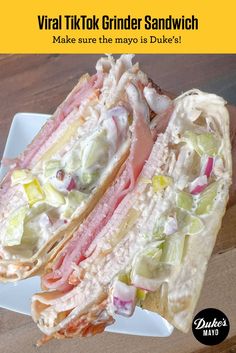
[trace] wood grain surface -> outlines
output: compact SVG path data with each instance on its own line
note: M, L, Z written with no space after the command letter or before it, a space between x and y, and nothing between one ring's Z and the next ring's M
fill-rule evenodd
M231 322L231 327L228 339L221 344L213 347L202 346L194 337L191 332L183 334L175 330L170 338L151 338L105 333L96 337L82 340L77 339L65 341L52 341L40 349L41 353L49 353L53 352L62 353L72 352L87 353L151 353L213 353L236 353L236 233L236 205L228 209L209 264L203 288L196 312L207 307L215 307L225 312ZM0 55L0 156L2 155L10 125L15 112L27 112L52 113L76 83L79 77L85 72L93 73L96 61L100 55ZM236 55L137 55L141 68L158 84L165 90L178 94L193 87L216 93L222 96L229 102L236 105ZM20 352L29 353L38 351L34 344L41 335L31 318L0 308L0 353L15 353Z

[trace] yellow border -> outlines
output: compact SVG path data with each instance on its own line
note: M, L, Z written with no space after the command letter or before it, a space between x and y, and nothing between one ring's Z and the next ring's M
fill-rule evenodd
M223 2L214 0L189 0L147 1L129 0L125 1L71 0L19 0L17 1L4 1L1 6L0 17L0 28L1 38L0 53L96 53L100 52L113 53L131 52L140 53L236 53L235 25L236 2L232 0ZM142 18L140 29L132 30L106 30L102 29L88 30L66 30L64 21L61 30L39 30L38 15L56 19L60 14L64 19L64 15L85 15L89 17L96 16L101 27L102 16L107 15L111 19L115 17L123 19L129 15L133 18ZM194 15L198 20L199 28L195 30L148 30L144 28L144 18L148 14L154 22L156 18L167 18L171 16L175 18L190 17ZM79 39L94 38L96 43L78 43ZM111 38L112 43L106 42L102 44L99 39L103 36ZM65 37L75 38L75 43L62 43ZM61 43L53 43L53 35L60 36ZM141 42L141 37L147 39L147 43ZM150 43L150 36L152 36L154 43ZM118 37L121 43L115 42Z

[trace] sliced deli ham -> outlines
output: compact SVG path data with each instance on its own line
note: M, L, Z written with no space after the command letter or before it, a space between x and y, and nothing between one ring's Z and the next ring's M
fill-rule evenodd
M44 126L33 141L19 157L14 160L10 170L2 182L0 192L0 279L7 281L16 281L36 274L55 259L60 249L65 246L65 250L56 266L51 282L56 282L64 276L64 269L61 273L61 268L68 268L68 263L75 265L88 256L87 252L101 228L102 230L118 206L129 192L135 187L136 181L150 153L154 140L150 131L150 119L154 115L142 92L148 83L148 78L139 68L138 64L132 64L132 56L122 56L117 61L109 56L106 60L107 65L100 65L96 74L91 77L84 74L77 85ZM93 217L93 210L105 194L103 205ZM41 226L40 220L43 214L49 221L47 226ZM76 244L66 246L73 233ZM92 221L83 222L89 216ZM64 282L67 286L68 273ZM111 186L109 193L105 191Z
M80 103L93 94L95 90L102 87L103 77L101 73L92 76L88 81L84 83L73 92L64 103L60 108L59 106L58 112L54 119L49 120L40 133L37 139L33 141L33 142L20 159L19 166L23 168L27 168L31 161L34 157L41 147L53 132L58 128L60 124L72 111L75 107L79 107Z
M53 133L57 130L60 125L72 111L75 107L79 107L82 101L88 98L97 91L96 90L101 88L103 83L104 75L101 71L97 73L77 86L63 103L57 110L52 119L49 119L43 127L37 136L21 155L17 158L11 160L6 158L2 162L3 165L11 165L12 167L7 174L4 179L1 185L2 192L6 192L10 185L10 181L11 175L13 170L17 168L28 168L32 165L32 160L36 157L41 148Z
M193 89L174 100L174 109L166 130L158 136L134 186L118 204L109 220L103 225L95 212L94 220L103 226L91 241L89 229L86 237L86 229L80 228L81 236L70 243L70 255L75 249L79 259L60 258L58 265L59 272L63 265L65 270L70 266L73 272L65 286L71 283L71 288L65 293L59 288L35 294L32 300L32 315L40 330L49 337L64 338L75 336L83 337L100 332L116 318L116 314L126 315L131 314L135 305L139 305L144 308L158 313L183 332L187 332L191 326L192 319L208 263L225 210L231 181L232 169L229 136L229 120L224 100L216 95L204 93ZM202 165L196 143L200 130L204 148L211 147L211 138L215 133L215 125L218 129L218 142L214 157L223 159L221 175L214 173L201 175ZM198 108L200 120L195 122L192 114ZM186 129L191 137L191 143L185 139ZM92 243L87 251L83 252L88 243ZM206 190L194 190L206 186ZM131 154L126 166L132 161ZM83 226L92 227L84 221Z
M67 280L73 270L72 263L77 264L84 259L84 254L96 236L107 223L117 207L122 200L134 187L136 180L149 156L153 146L153 141L150 129L147 122L147 118L142 110L136 108L136 105L133 105L133 116L132 137L130 154L123 171L116 181L106 192L95 209L90 214L86 220L81 226L79 230L75 233L73 238L64 250L54 266L53 265L52 271L43 277L43 283L44 287L64 290L68 288Z

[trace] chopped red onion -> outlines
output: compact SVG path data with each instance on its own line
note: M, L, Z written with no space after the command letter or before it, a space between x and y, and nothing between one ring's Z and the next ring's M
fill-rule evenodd
M135 308L136 300L136 289L133 285L128 285L118 280L114 282L113 291L113 295L112 302L115 308L115 313L121 315L126 316L130 316L132 315Z
M213 169L214 159L213 157L208 157L205 168L205 170L204 174L209 178Z
M207 187L207 183L206 185L199 185L194 188L191 192L192 195L196 195L202 192L202 190L203 192L206 187Z
M197 178L190 184L189 188L190 192L192 195L196 195L202 192L207 186L207 177L206 175L202 175Z
M67 191L72 191L70 190L76 189L76 183L74 179L72 177L71 180L68 186L67 187Z
M131 316L134 310L134 302L131 300L126 301L122 300L121 299L117 297L113 297L113 304L115 307L115 313L120 315L127 316Z
M206 175L208 179L209 178L212 172L215 161L214 157L210 157L206 155L205 155L201 157L201 162L202 168L201 166L201 171L200 175Z

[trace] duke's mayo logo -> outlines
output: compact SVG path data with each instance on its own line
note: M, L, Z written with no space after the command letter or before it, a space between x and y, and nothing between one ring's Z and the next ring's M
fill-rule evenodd
M229 321L226 315L221 311L217 309L212 308L208 308L201 311L194 317L192 324L192 330L194 335L197 340L203 344L208 345L215 345L221 343L227 336L229 332L230 326Z

